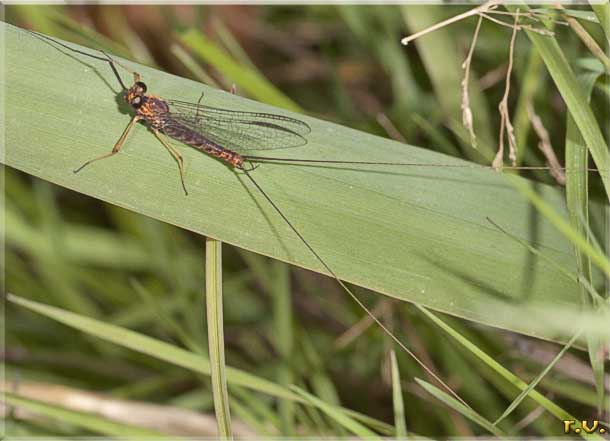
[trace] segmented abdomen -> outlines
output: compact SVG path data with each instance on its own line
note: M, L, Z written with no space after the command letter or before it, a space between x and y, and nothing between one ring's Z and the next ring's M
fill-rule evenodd
M214 156L228 163L234 167L241 167L243 164L243 160L240 154L219 145L209 140L200 134L170 119L167 119L161 123L161 131L168 136L210 155Z

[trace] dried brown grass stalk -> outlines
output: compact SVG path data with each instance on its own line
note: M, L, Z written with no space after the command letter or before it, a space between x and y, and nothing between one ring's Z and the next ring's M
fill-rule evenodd
M516 34L518 30L519 11L517 8L513 30L510 43L509 56L509 63L506 76L505 92L503 98L498 106L501 119L501 124L499 134L499 146L497 154L492 163L492 167L498 171L502 168L504 152L504 141L505 133L508 140L509 146L509 157L513 167L516 166L516 157L517 148L516 139L514 133L514 128L511 122L508 107L508 99L510 92L510 78L512 71L514 56L514 47L516 38Z
M550 169L550 173L559 185L565 185L566 181L565 171L562 167L554 151L551 143L549 134L544 125L540 117L535 112L531 103L532 102L527 102L527 108L528 116L534 130L539 138L538 148L539 148L547 160Z
M516 16L511 12L494 10L503 2L500 0L490 0L482 5L438 23L406 37L401 40L402 45L407 45L412 41L422 36L435 31L449 25L470 17L477 15L481 16L501 25L513 28L516 24L507 23L491 16L492 14ZM538 33L544 35L551 36L555 34L548 29L535 27L527 24L518 25L518 30L524 29L529 31ZM521 13L521 17L526 17L536 22L541 21L537 14L526 12L528 13Z
M40 401L72 410L95 415L117 423L138 427L177 437L188 436L198 436L217 437L216 421L214 416L176 407L129 400L119 399L103 394L56 384L37 382L23 382L11 387L4 385L0 388L1 392L7 391L29 399ZM244 423L236 422L234 430L235 435L242 437L252 437L257 434ZM18 418L29 420L40 420L40 416L18 407L12 413ZM0 415L7 416L8 406L4 405L0 410Z
M477 142L476 135L474 131L472 110L470 106L469 93L468 89L469 83L470 69L472 58L478 37L483 18L480 14L479 17L471 45L467 57L462 65L462 69L464 69L464 77L461 83L462 93L462 102L461 106L462 112L462 120L464 127L468 130L470 137L472 147L476 149L477 147Z

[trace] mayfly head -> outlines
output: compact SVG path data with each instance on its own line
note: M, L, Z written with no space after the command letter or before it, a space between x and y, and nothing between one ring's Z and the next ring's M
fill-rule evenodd
M128 104L132 106L135 109L137 109L143 105L147 99L146 95L147 87L144 83L140 81L136 81L131 87L124 92L124 97Z

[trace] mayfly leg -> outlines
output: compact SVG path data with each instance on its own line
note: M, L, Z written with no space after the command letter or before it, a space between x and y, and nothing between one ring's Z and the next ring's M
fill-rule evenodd
M198 120L199 118L199 113L201 109L201 101L203 100L205 92L202 92L201 96L200 97L197 102L195 118ZM234 95L237 94L237 88L235 84L233 83L229 92Z
M105 58L92 54L73 48L59 41L57 41L52 38L34 31L27 31L37 38L41 39L52 45L58 45L72 52L87 56L88 57L108 62L120 85L123 90L126 90L127 88L123 82L115 66L115 61L104 52Z
M121 63L114 59L103 50L100 49L100 52L104 54L111 66L114 64L119 66L129 73L133 74L134 78L134 83L140 81L141 79L141 75L137 72L131 70ZM115 70L115 73L118 77L118 72L117 74Z
M184 176L184 172L183 159L179 152L174 148L168 140L163 138L164 135L159 130L153 130L153 132L157 138L164 146L176 161L178 165L180 174L181 182L184 192L188 197L188 192L185 185Z
M121 136L113 148L111 152L105 154L93 159L86 162L78 168L74 170L74 173L78 173L84 168L92 163L112 156L119 152L122 147L127 136L133 127L142 117L136 115L132 119L128 125L123 132Z

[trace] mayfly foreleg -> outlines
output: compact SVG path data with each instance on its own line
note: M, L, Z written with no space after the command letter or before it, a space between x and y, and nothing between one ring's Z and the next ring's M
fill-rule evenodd
M111 152L105 154L93 159L86 162L78 168L74 170L74 173L78 173L84 168L92 163L112 156L119 152L122 147L127 136L133 127L141 118L140 116L136 115L132 119L128 125L123 132L121 136L114 146Z
M116 76L120 78L116 69L114 65L118 65L126 71L134 75L134 83L140 81L141 77L139 73L131 70L121 63L114 59L104 51L100 50L101 53L103 53L115 73ZM125 87L122 88L126 89Z
M57 41L43 34L38 33L34 31L28 31L37 38L41 39L52 45L58 45L74 53L77 53L91 58L100 60L108 62L115 75L123 90L127 89L114 65L115 61L104 52L105 58L92 54L73 48L59 41Z
M183 158L176 149L172 146L168 140L164 139L164 136L160 131L152 129L155 135L168 151L176 161L178 165L179 169L182 186L186 196L188 192L185 185L184 177L184 173Z

